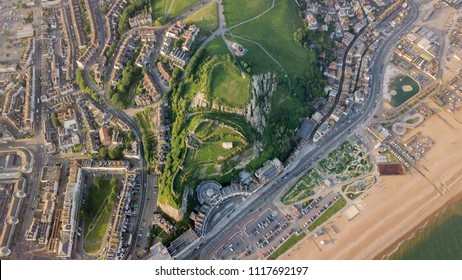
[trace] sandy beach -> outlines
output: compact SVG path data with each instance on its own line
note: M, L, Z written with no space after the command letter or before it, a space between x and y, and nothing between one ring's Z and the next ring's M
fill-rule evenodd
M326 227L328 234L324 234L316 238L306 239L280 258L282 259L380 259L395 249L400 241L407 239L419 228L423 226L437 214L443 210L451 203L462 197L462 122L462 113L451 114L443 110L432 102L426 102L436 113L417 128L407 133L402 140L406 140L420 132L432 139L435 143L427 154L409 174L402 176L381 176L377 185L370 189L364 197L357 198L355 202L360 208L364 207L359 215L349 221L340 213L329 222ZM336 234L330 226L338 229ZM320 245L322 240L325 245Z

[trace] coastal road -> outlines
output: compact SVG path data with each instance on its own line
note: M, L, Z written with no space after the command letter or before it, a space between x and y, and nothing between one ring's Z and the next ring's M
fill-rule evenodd
M313 168L318 160L329 152L343 142L371 117L377 108L377 104L381 97L381 89L382 83L380 79L373 79L370 93L366 98L363 104L357 104L348 119L343 119L332 129L330 133L322 138L316 143L316 147L306 145L302 151L292 164L288 167L273 181L259 189L250 197L242 203L236 211L224 218L206 235L201 237L192 244L186 250L175 256L178 259L191 259L203 251L203 255L208 255L209 248L213 248L215 244L221 240L227 233L250 214L258 210L263 204L273 199L285 188L288 183L293 182L310 169ZM412 24L418 18L418 9L415 3L410 2L409 14L404 23L393 31L391 35L381 44L374 54L375 60L371 70L375 78L383 73L384 69L383 65L388 57L388 53L398 42Z

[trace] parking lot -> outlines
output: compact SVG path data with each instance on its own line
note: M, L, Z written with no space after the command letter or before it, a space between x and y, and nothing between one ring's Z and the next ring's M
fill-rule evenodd
M18 9L15 2L10 0L3 1L0 5L1 9L0 10L0 58L3 62L10 63L18 63L20 57L24 50L24 41L21 39L16 39L16 31L22 29L24 25L23 22L23 18L27 16L28 13L32 12L31 8Z
M307 228L337 201L341 196L337 193L330 193L324 197L320 196L315 199L307 206L301 210L301 214L297 217L300 221L304 228Z
M253 251L252 246L247 243L240 232L238 232L229 239L229 241L218 249L212 258L212 259L225 260L235 260L240 258L244 254L248 255Z
M257 254L258 257L263 258L267 257L292 234L297 230L291 227L291 224L286 217L279 212L271 209L267 209L255 219L247 223L244 228L244 232L251 244L255 247L256 251L249 254ZM244 253L244 257L248 257Z

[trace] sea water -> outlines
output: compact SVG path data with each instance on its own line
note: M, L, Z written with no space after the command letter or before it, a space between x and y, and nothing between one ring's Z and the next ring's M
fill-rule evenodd
M408 260L462 260L462 200L458 200L433 220L427 224L427 226L415 233L413 237L403 242L395 252L390 255L389 259Z

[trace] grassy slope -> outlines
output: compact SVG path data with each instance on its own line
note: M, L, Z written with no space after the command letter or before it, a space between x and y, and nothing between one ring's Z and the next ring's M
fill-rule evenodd
M154 1L153 8L153 18L156 19L157 19L165 14L166 8L168 9L172 0L152 0Z
M188 162L185 166L191 166L205 162L214 161L218 160L219 156L226 156L234 152L237 147L243 145L243 139L237 134L228 128L224 127L216 127L212 128L207 126L207 123L201 123L201 125L197 128L196 133L197 137L201 139L201 140L205 140L198 150L196 152L196 157L192 165ZM226 150L222 148L222 142L233 142L234 146L232 149ZM205 137L210 137L207 141Z
M83 245L84 249L87 253L93 253L99 250L103 240L102 240L106 231L108 224L112 207L115 205L107 203L104 207L104 209L100 218L93 229L93 230L88 233L88 228L92 222L96 217L98 215L98 211L107 198L111 192L111 186L108 179L101 179L101 185L99 189L93 185L90 187L87 204L87 209L90 209L90 213L85 221L84 237L85 236Z
M220 103L233 107L242 107L246 104L250 97L249 86L249 80L243 78L239 73L238 68L231 65L221 66L221 65L214 68L212 72L211 92L214 98L218 98Z
M263 16L255 20L231 30L232 34L258 42L264 48L282 65L292 78L296 75L303 73L313 66L312 64L315 62L315 55L304 49L293 40L293 34L298 27L303 27L303 23L300 17L297 13L297 9L293 0L278 0L274 8ZM256 66L266 65L269 58L262 60L258 57L254 57L250 50L242 59L253 61ZM243 45L247 48L246 44L252 44L248 42ZM228 37L233 41L233 37Z
M216 2L212 2L199 11L188 17L185 20L186 23L193 23L201 29L200 34L206 36L210 35L217 29L219 25L218 18L218 11Z
M172 6L168 14L169 18L174 18L180 15L193 6L200 2L200 0L172 0L174 1ZM168 7L167 5L167 9L168 11Z
M217 37L208 44L205 48L205 49L207 56L220 55L225 55L229 53L225 43L221 37Z
M253 1L245 0L222 0L225 10L225 14L226 24L229 28L241 22L252 18L260 14L266 10L271 6L273 0L251 0Z

